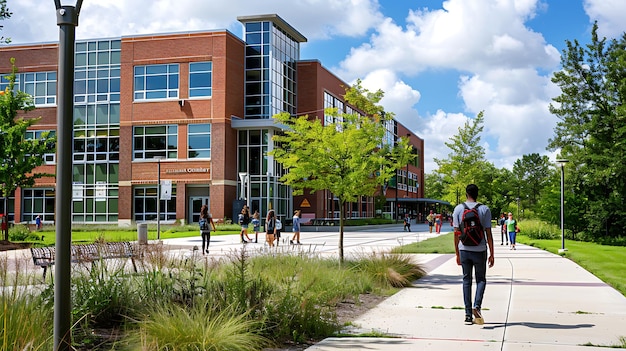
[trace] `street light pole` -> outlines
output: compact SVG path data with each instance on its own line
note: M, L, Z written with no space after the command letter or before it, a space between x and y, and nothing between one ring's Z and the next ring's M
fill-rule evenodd
M55 207L56 211L55 270L54 299L54 326L53 339L55 351L67 351L71 349L71 232L72 171L73 131L73 112L75 45L75 30L78 25L78 21L82 0L78 0L75 6L62 5L60 0L55 0L57 23L59 27L58 62L57 115L57 151Z
M570 160L564 159L557 159L556 162L560 165L561 171L561 178L560 201L561 207L560 211L561 231L561 249L558 250L559 253L563 253L567 251L565 247L564 224L564 166Z

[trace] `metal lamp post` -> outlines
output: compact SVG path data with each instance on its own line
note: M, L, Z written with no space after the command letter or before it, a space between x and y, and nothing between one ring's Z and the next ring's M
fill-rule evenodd
M559 165L561 169L561 178L560 201L560 211L561 233L561 247L558 251L559 253L563 253L567 251L565 247L564 223L564 165L570 161L566 159L557 159L556 161Z
M62 5L60 0L55 0L57 23L59 27L57 109L57 152L55 205L56 209L56 239L55 246L56 254L54 296L54 350L61 351L71 350L71 286L70 282L71 270L71 215L72 183L73 114L75 40L75 29L78 25L78 21L82 0L78 0L74 6L68 5Z

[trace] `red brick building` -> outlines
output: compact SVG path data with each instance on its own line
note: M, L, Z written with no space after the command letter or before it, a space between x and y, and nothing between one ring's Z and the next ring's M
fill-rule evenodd
M72 218L75 223L117 223L122 225L159 219L165 222L196 222L201 204L208 204L214 218L231 218L246 200L253 210L265 213L269 207L276 209L279 215L289 217L297 207L310 217L321 218L338 216L338 210L331 193L319 192L313 197L292 197L290 188L278 181L284 170L266 154L273 148L271 137L278 129L270 116L283 111L296 114L320 111L318 118L324 118L323 109L329 106L343 106L343 95L346 84L316 61L300 60L299 45L307 39L277 15L238 17L244 28L243 39L226 30L132 36L117 38L83 40L76 42L74 98L73 181ZM0 46L0 73L11 72L10 58L15 58L19 70L17 88L33 95L37 109L28 113L28 117L42 117L26 137L37 138L42 131L56 131L56 79L58 52L56 43ZM389 140L409 135L417 156L417 162L398 172L398 185L393 184L385 189L388 202L383 211L389 214L408 211L415 215L422 195L424 141L395 121L388 125ZM8 200L9 219L18 222L32 221L39 214L47 223L54 222L55 178L41 178L33 189L19 189ZM347 210L349 217L371 217L376 215L373 198L364 198ZM46 155L46 163L40 171L55 173L55 155ZM162 183L160 203L157 207L158 180ZM3 78L0 87L4 89L7 82Z

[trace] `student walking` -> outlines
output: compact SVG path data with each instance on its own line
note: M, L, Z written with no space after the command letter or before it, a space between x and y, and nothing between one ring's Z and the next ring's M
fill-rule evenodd
M268 244L270 248L274 247L274 243L277 229L276 228L276 219L274 210L269 210L266 217L265 227L266 231L266 241Z
M495 261L493 239L491 229L491 216L489 208L485 205L477 203L478 192L478 188L475 184L471 184L466 187L466 196L467 200L464 204L460 204L455 207L453 214L454 239L456 258L457 264L462 267L463 279L463 295L465 311L465 324L470 325L474 323L474 316L476 324L483 324L484 321L481 310L486 283L486 266L492 267ZM480 240L477 245L470 245L470 241L465 241L461 238L463 229L467 229L468 225L464 223L463 219L469 218L469 214L463 214L475 208L479 218L478 222L472 221L474 228L480 235ZM476 286L476 294L472 302L472 280L473 274L475 274Z
M260 218L260 214L257 209L253 214L253 218L251 222L253 226L253 229L255 233L255 243L258 243L258 236L260 229L260 223L261 225Z
M411 225L410 220L409 214L405 214L405 216L403 220L404 224L403 230L406 231L411 232L410 225Z
M300 219L301 211L299 210L294 210L294 215L292 219L293 223L293 230L294 234L289 243L293 245L295 240L297 245L301 245L300 240Z
M216 228L211 216L208 211L208 206L204 204L201 208L200 215L199 224L202 240L202 254L204 255L209 253L210 236L211 226L215 232Z
M519 232L519 228L515 219L513 219L513 215L510 211L508 214L508 218L505 223L506 225L510 243L511 244L510 249L511 250L516 250L516 234Z
M505 213L502 213L499 222L501 233L501 245L504 245L505 241L507 246L509 245L509 239L508 235L506 231L506 217Z

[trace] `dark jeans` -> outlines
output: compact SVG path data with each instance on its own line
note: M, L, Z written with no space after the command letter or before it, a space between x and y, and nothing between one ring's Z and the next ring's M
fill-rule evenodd
M209 249L210 239L210 231L201 231L202 241L202 251L203 253L206 252L204 251Z
M486 274L487 250L479 252L460 250L460 257L463 275L463 294L466 316L472 316L472 308L475 307L480 310L486 285ZM473 305L472 302L472 279L473 273L475 273L476 285L476 292Z

